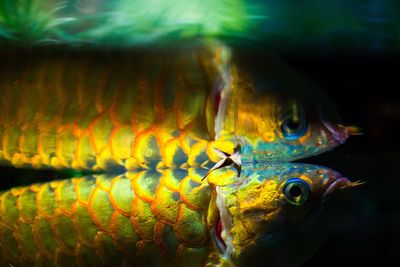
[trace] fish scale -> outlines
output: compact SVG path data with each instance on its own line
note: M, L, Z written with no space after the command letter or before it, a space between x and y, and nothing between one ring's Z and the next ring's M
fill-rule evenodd
M47 184L16 188L1 194L0 201L1 248L4 261L17 266L53 262L57 266L68 266L72 263L77 266L123 264L140 264L151 261L151 266L161 265L172 266L184 265L176 260L189 257L194 266L202 266L212 249L209 243L209 232L206 224L209 203L211 198L211 189L206 182L202 183L198 174L186 171L180 174L185 176L174 190L168 184L176 183L167 169L163 174L146 171L126 174L114 177L101 176L77 178L52 182ZM161 254L158 259L153 250Z
M69 59L62 55L58 58L48 56L39 63L33 60L23 67L10 63L2 71L1 80L4 81L2 100L1 133L2 144L0 154L0 161L20 167L70 168L92 170L108 170L117 166L130 170L140 167L144 168L163 162L166 167L174 165L174 155L167 155L162 151L167 150L173 152L179 148L182 159L175 159L179 163L184 163L186 158L197 156L191 155L190 147L196 140L211 139L204 114L211 90L204 85L205 74L201 69L201 60L209 60L206 58L197 60L194 55L186 59L174 59L172 65L158 59L159 70L152 67L154 63L147 64L148 59L135 55L129 63L125 63L118 69L115 65L99 67L86 63L94 58L83 60ZM15 76L19 71L25 73L27 69L33 69L29 75ZM62 61L66 68L58 66L57 61ZM170 83L167 87L163 84L168 77ZM19 107L17 112L13 112L15 107ZM38 64L43 67L35 68Z

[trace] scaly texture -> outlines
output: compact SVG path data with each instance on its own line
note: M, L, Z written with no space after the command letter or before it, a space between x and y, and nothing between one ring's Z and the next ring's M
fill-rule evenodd
M0 152L0 161L7 162L18 167L24 166L97 170L151 168L161 165L167 167L179 166L183 164L198 165L204 164L208 157L197 158L206 148L208 144L202 140L209 140L213 138L207 127L206 115L207 105L211 105L212 85L217 76L212 65L213 57L197 55L193 53L188 56L159 54L155 54L146 57L136 54L120 59L125 63L109 58L102 58L110 64L95 64L96 58L89 56L75 60L63 55L47 57L41 61L30 60L23 66L9 62L2 70L0 76L2 83L0 126L1 145ZM209 122L211 129L214 122Z
M25 266L194 266L205 267L248 266L268 262L275 266L297 266L306 260L320 244L332 209L326 209L327 196L338 190L357 185L330 169L306 164L271 164L246 165L239 181L233 168L220 169L210 173L206 180L201 179L208 170L203 168L191 168L187 170L166 170L159 172L153 170L130 172L118 176L106 175L68 179L16 188L0 193L0 265ZM307 240L307 247L302 244Z
M190 266L202 266L211 250L208 229L206 225L207 210L211 195L211 189L206 182L200 182L205 170L195 171L175 171L167 170L162 173L147 171L126 174L115 177L99 176L92 178L77 178L45 184L13 189L0 195L0 247L3 263L10 263L16 266L42 265L71 266L117 266L124 264L131 266L186 266L190 259Z

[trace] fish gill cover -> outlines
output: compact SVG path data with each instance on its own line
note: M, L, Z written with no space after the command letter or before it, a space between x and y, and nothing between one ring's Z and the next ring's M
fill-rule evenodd
M97 44L111 46L131 46L151 42L170 41L193 37L216 37L232 43L240 39L264 42L279 47L312 46L326 48L352 46L375 50L388 49L396 49L400 40L400 19L398 15L400 4L394 1L349 1L341 0L328 2L312 0L301 1L219 0L93 0L89 1L69 0L0 0L0 41L13 41L26 44L63 43L78 45Z

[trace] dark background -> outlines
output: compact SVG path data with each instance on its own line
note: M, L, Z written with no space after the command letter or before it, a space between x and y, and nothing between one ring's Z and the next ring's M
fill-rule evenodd
M391 52L366 52L354 50L346 51L280 53L284 60L301 72L307 78L318 83L334 101L340 113L345 124L363 127L364 136L351 136L344 145L331 152L303 161L309 163L313 163L328 166L354 181L361 180L367 183L355 189L346 198L345 211L333 224L331 233L316 255L305 264L306 267L317 266L400 266L400 210L399 206L400 190L400 142L399 138L400 124L400 103L399 82L400 58L399 53Z

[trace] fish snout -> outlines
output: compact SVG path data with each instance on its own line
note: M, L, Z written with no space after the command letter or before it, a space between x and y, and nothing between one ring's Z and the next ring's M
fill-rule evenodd
M347 139L350 135L362 135L362 129L356 126L346 126L339 124L333 124L328 122L324 122L324 125L328 130L331 134L331 142L341 144L343 144Z
M342 191L342 190L358 186L359 186L365 183L361 181L351 182L348 178L344 177L339 177L329 184L322 197L324 198L329 195L330 195L335 192Z
M331 135L330 136L331 141L335 143L342 144L346 141L349 135L347 128L340 125L336 125L328 122L324 122L325 127L328 129Z

